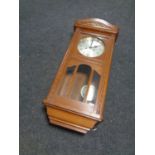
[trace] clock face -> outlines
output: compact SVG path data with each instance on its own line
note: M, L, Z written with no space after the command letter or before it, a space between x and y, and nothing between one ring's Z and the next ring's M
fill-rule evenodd
M78 44L78 49L81 54L88 57L97 57L103 54L105 49L105 47L103 41L101 39L94 37L87 37L80 39L80 40Z

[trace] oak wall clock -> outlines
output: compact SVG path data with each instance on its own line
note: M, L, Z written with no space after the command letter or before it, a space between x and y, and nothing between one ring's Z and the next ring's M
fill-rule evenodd
M118 27L109 23L105 20L94 18L84 19L76 21L74 27L74 33L68 48L56 75L48 94L43 103L46 105L47 113L50 123L82 133L86 133L90 130L94 128L97 123L103 121L103 116L105 101L107 87L112 57L114 45L118 34Z

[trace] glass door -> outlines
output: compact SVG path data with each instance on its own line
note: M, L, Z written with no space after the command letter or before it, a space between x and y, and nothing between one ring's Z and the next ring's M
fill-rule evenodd
M100 79L100 75L94 70L89 66L84 64L80 64L80 65L68 67L64 76L60 84L58 95L70 98L73 100L75 100L79 101L84 104L85 103L93 106L96 102L98 90L98 87Z

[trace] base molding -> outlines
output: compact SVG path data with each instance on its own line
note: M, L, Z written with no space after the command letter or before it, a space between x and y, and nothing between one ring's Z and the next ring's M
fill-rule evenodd
M67 122L54 118L49 117L50 123L54 125L59 126L72 130L85 134L91 129L83 127Z
M78 132L85 134L92 129L93 129L97 122L98 121L82 116L78 115L74 113L66 111L63 109L58 109L54 107L47 107L47 112L49 120L51 124L63 127Z

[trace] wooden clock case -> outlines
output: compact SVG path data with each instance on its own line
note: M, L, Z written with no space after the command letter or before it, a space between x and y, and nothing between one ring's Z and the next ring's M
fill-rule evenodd
M48 116L50 123L82 133L87 133L89 130L94 128L97 123L103 120L103 116L105 101L107 87L108 83L110 68L112 60L113 49L118 33L118 27L111 24L103 20L95 18L88 19L84 19L76 21L74 27L74 33L68 48L61 64L60 65L57 73L47 96L43 102L46 107ZM105 48L105 52L101 56L95 57L87 57L80 54L77 48L78 43L80 39L88 36L100 38L104 42ZM89 88L93 81L98 91L92 104L86 100L89 92ZM87 87L84 98L81 98L80 91L83 84L87 84Z

